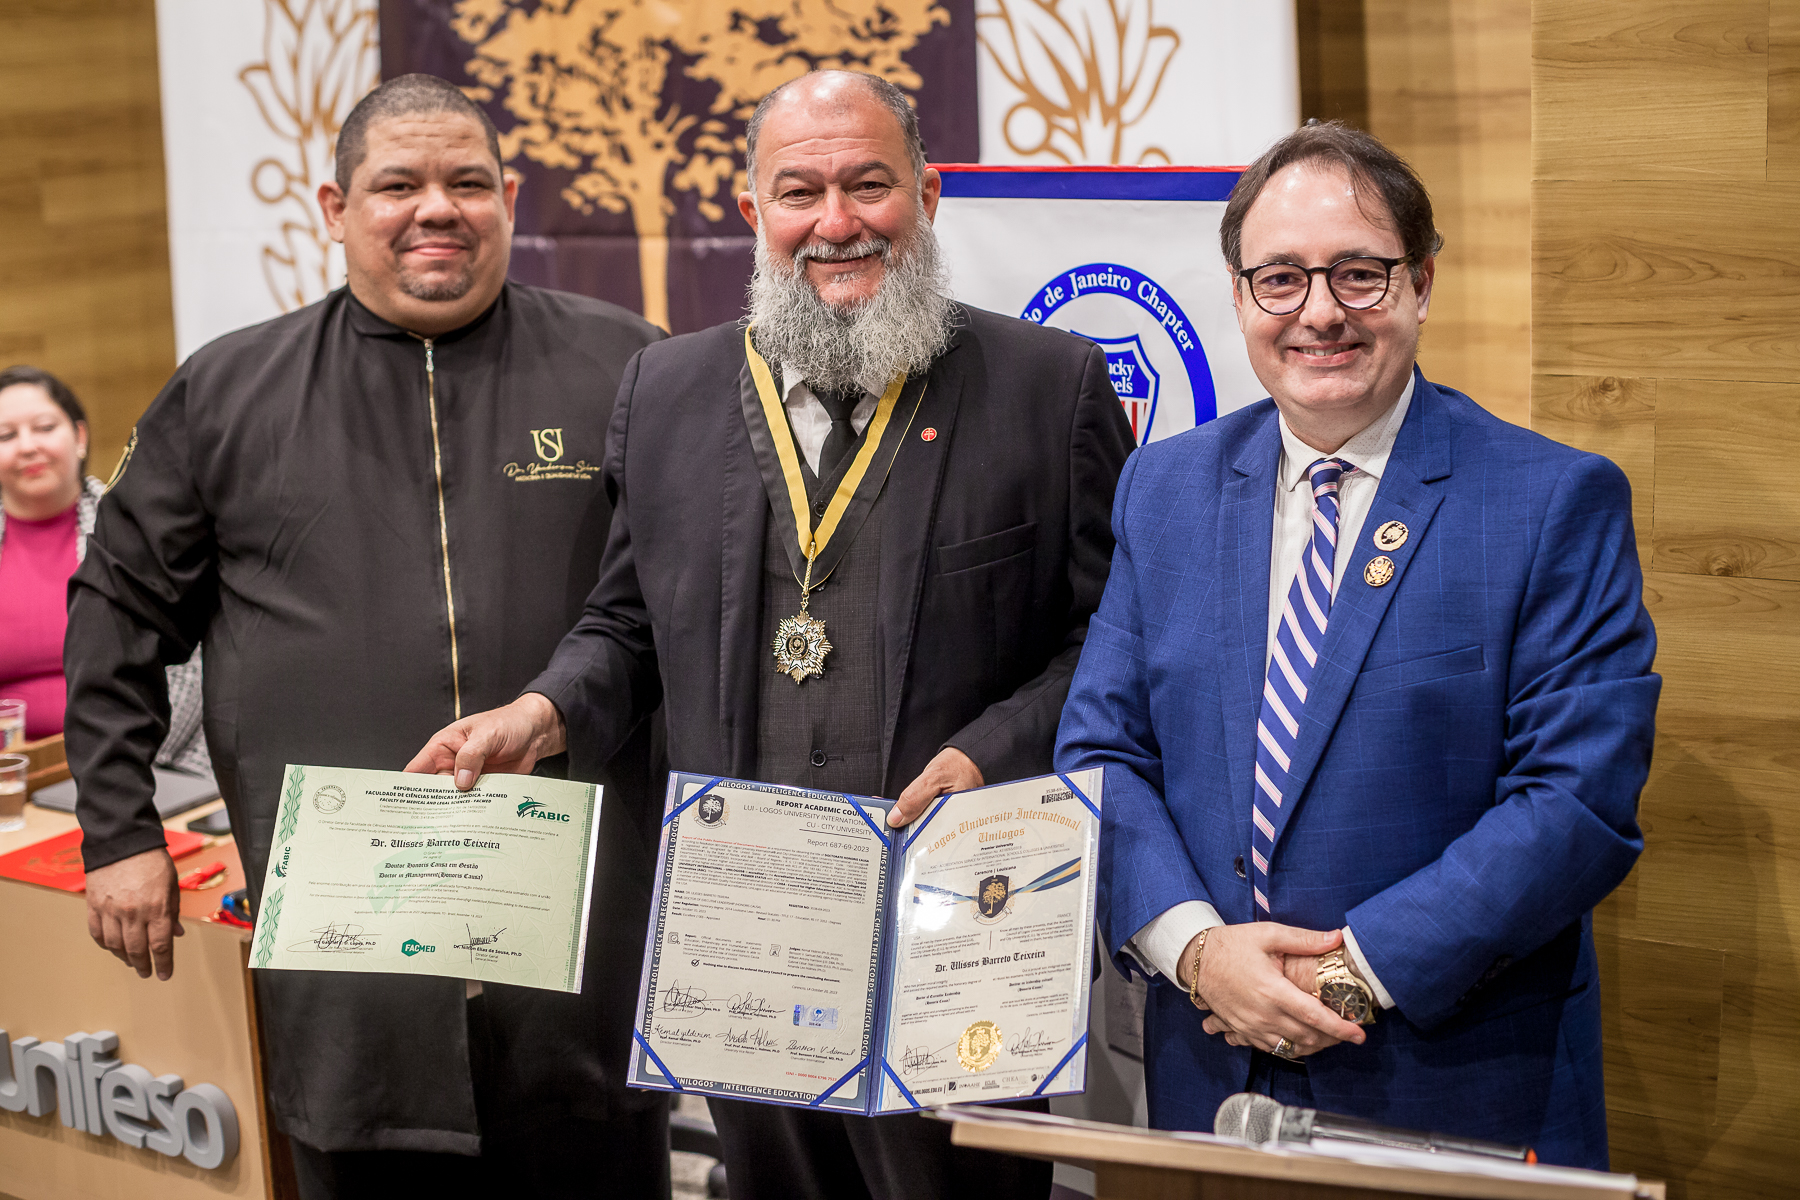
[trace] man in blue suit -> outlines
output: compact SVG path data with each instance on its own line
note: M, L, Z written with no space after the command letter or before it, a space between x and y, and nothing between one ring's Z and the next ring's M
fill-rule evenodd
M1535 1146L1544 1161L1604 1169L1607 1153L1592 907L1623 880L1643 846L1634 811L1648 768L1659 689L1624 476L1612 463L1497 420L1459 392L1427 382L1413 365L1440 242L1418 177L1373 137L1336 124L1310 125L1285 138L1242 174L1221 228L1241 330L1269 399L1136 453L1123 472L1114 506L1115 560L1060 724L1058 769L1107 768L1107 797L1100 883L1100 926L1119 964L1152 975L1144 1041L1152 1125L1210 1130L1217 1104L1238 1090L1380 1121Z

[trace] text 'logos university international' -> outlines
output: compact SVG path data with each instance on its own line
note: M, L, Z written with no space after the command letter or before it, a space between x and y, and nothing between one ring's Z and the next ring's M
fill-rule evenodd
M1106 356L1110 377L1139 445L1178 433L1212 419L1217 413L1213 376L1199 337L1185 313L1163 286L1143 273L1116 263L1092 262L1070 268L1043 284L1020 314L1023 319L1064 328L1098 344Z
M181 1075L152 1076L147 1068L118 1060L119 1037L110 1031L72 1033L58 1042L42 1042L33 1036L11 1037L0 1028L0 1110L42 1118L55 1110L64 1126L98 1137L109 1136L129 1147L181 1158L204 1170L216 1169L235 1159L239 1146L239 1125L234 1106L223 1090L212 1084L185 1086Z

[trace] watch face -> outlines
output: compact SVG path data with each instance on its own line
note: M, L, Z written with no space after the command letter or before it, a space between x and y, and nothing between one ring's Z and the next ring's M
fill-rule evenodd
M1364 1022L1370 1014L1370 999L1363 989L1351 981L1337 980L1325 983L1320 989L1319 999L1328 1008L1346 1020L1358 1023Z

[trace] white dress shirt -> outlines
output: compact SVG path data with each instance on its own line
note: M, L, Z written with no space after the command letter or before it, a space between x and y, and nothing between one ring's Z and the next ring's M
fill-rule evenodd
M815 476L819 474L819 457L830 430L831 416L807 385L802 374L789 364L783 363L781 369L784 408L797 445ZM869 380L858 381L864 393L852 413L852 426L859 437L872 419L880 396L887 386L888 380L876 381L872 387Z
M1338 458L1354 468L1342 477L1339 487L1338 548L1354 547L1373 504L1390 452L1410 406L1415 380L1410 378L1394 407L1327 456L1294 436L1283 416L1278 418L1282 445L1274 504L1265 667L1287 595L1311 538L1313 507L1312 489L1307 484L1309 467L1322 458ZM1127 944L1135 959L1148 969L1178 979L1177 966L1186 947L1200 931L1225 924L1213 904L1189 900L1173 906L1148 922ZM1371 969L1350 928L1346 927L1346 942L1357 967L1384 1009L1395 1003ZM1334 598L1353 553L1336 554L1333 566Z

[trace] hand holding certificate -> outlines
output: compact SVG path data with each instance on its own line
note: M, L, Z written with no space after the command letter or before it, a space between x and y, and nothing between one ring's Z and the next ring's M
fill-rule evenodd
M252 966L268 969L386 972L445 976L577 992L580 986L601 792L593 785L521 775L486 775L467 793L443 776L291 765L287 771L253 942Z
M942 797L910 828L889 831L883 821L892 801L682 774L672 775L639 1007L631 1079L635 1085L870 1114L948 1103L995 1101L1083 1090L1101 775L1094 771L992 786Z

